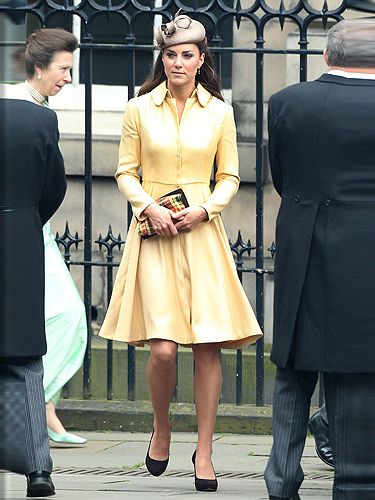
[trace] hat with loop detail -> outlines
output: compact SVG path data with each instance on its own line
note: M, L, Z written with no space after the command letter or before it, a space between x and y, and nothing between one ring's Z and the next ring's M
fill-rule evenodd
M159 27L155 29L154 36L156 45L161 49L163 49L177 44L194 43L202 42L206 36L205 27L198 21L194 20L188 16L180 13L181 9L178 10L173 20L167 23L163 23Z

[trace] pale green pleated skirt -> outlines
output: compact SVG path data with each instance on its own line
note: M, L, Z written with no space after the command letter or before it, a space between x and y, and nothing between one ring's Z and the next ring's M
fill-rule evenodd
M82 365L87 343L87 329L84 305L58 247L51 232L49 222L43 228L45 252L45 310L47 349L47 354L43 357L45 401L57 402L61 389L79 369Z

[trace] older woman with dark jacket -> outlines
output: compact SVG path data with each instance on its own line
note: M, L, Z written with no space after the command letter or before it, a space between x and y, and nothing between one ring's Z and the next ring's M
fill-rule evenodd
M48 220L43 227L46 280L45 309L47 352L43 359L45 396L48 431L50 439L59 443L74 444L84 444L87 439L67 432L56 414L55 409L62 388L81 367L87 343L87 332L85 308L56 243ZM26 80L23 84L6 86L6 94L11 97L30 101L48 108L48 97L58 94L65 85L71 82L71 70L73 63L73 53L78 44L76 36L62 29L43 29L34 32L28 38L25 51Z
M44 401L42 356L46 351L46 341L44 327L44 251L42 227L59 207L64 196L66 187L63 162L58 146L57 116L52 111L21 100L0 99L0 115L7 127L0 127L0 224L2 235L0 250L0 316L1 320L0 339L0 469L6 469L27 475L27 496L48 496L54 494L54 486L50 477L52 462L49 451Z

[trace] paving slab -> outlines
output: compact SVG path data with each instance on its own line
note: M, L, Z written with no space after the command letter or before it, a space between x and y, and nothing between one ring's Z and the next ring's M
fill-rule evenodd
M151 477L144 467L144 458L150 436L148 433L102 432L79 432L89 440L85 446L70 447L51 443L51 452L55 467L53 477L57 492L55 500L128 500L150 500L166 498L190 499L196 497L207 498L207 493L195 492L191 455L195 447L196 434L188 432L174 433L172 438L170 462L166 473L158 478ZM215 434L213 459L218 476L219 488L214 497L216 500L227 499L267 500L268 496L262 475L272 446L272 437L240 434ZM315 455L313 438L308 437L306 445L302 465L305 472L305 480L300 491L301 499L327 500L331 498L332 479L333 475L332 470L323 464ZM22 476L2 472L0 479L3 483L3 494L0 498L8 500L25 499L25 480Z
M181 500L196 498L207 498L208 494L194 491L193 478L168 478L168 480L160 478L132 478L128 480L115 480L104 477L71 477L64 475L54 477L57 491L57 495L53 498L57 500L87 499L130 500L148 500L168 498L177 498ZM263 480L242 480L222 479L219 484L219 488L214 496L215 500L245 499L250 500L269 500ZM326 485L315 481L306 485L300 490L301 499L327 500L331 498L331 494ZM18 478L12 478L9 482L10 491L7 500L20 500L25 498L23 481Z

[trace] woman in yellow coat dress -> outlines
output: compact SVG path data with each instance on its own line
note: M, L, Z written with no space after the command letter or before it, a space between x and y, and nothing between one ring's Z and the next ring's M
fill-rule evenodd
M155 32L156 41L161 50L152 73L135 98L128 102L124 115L118 167L116 177L120 190L131 203L134 215L108 310L100 335L109 339L124 341L134 345L150 344L150 355L147 368L148 385L154 412L154 428L146 458L146 466L153 476L163 473L168 463L170 440L169 407L176 380L176 352L179 344L192 347L195 362L194 389L199 441L193 456L197 490L214 491L218 487L211 460L213 436L222 381L220 358L220 347L237 348L247 346L260 338L262 333L238 278L220 213L237 192L239 183L235 125L232 107L224 103L207 44L204 25L184 15L176 15L173 21L162 25ZM182 188L190 206L176 214L155 202L157 198L178 188ZM142 240L136 229L137 221L147 217L158 236ZM215 189L210 192L210 179L214 160L217 166Z

